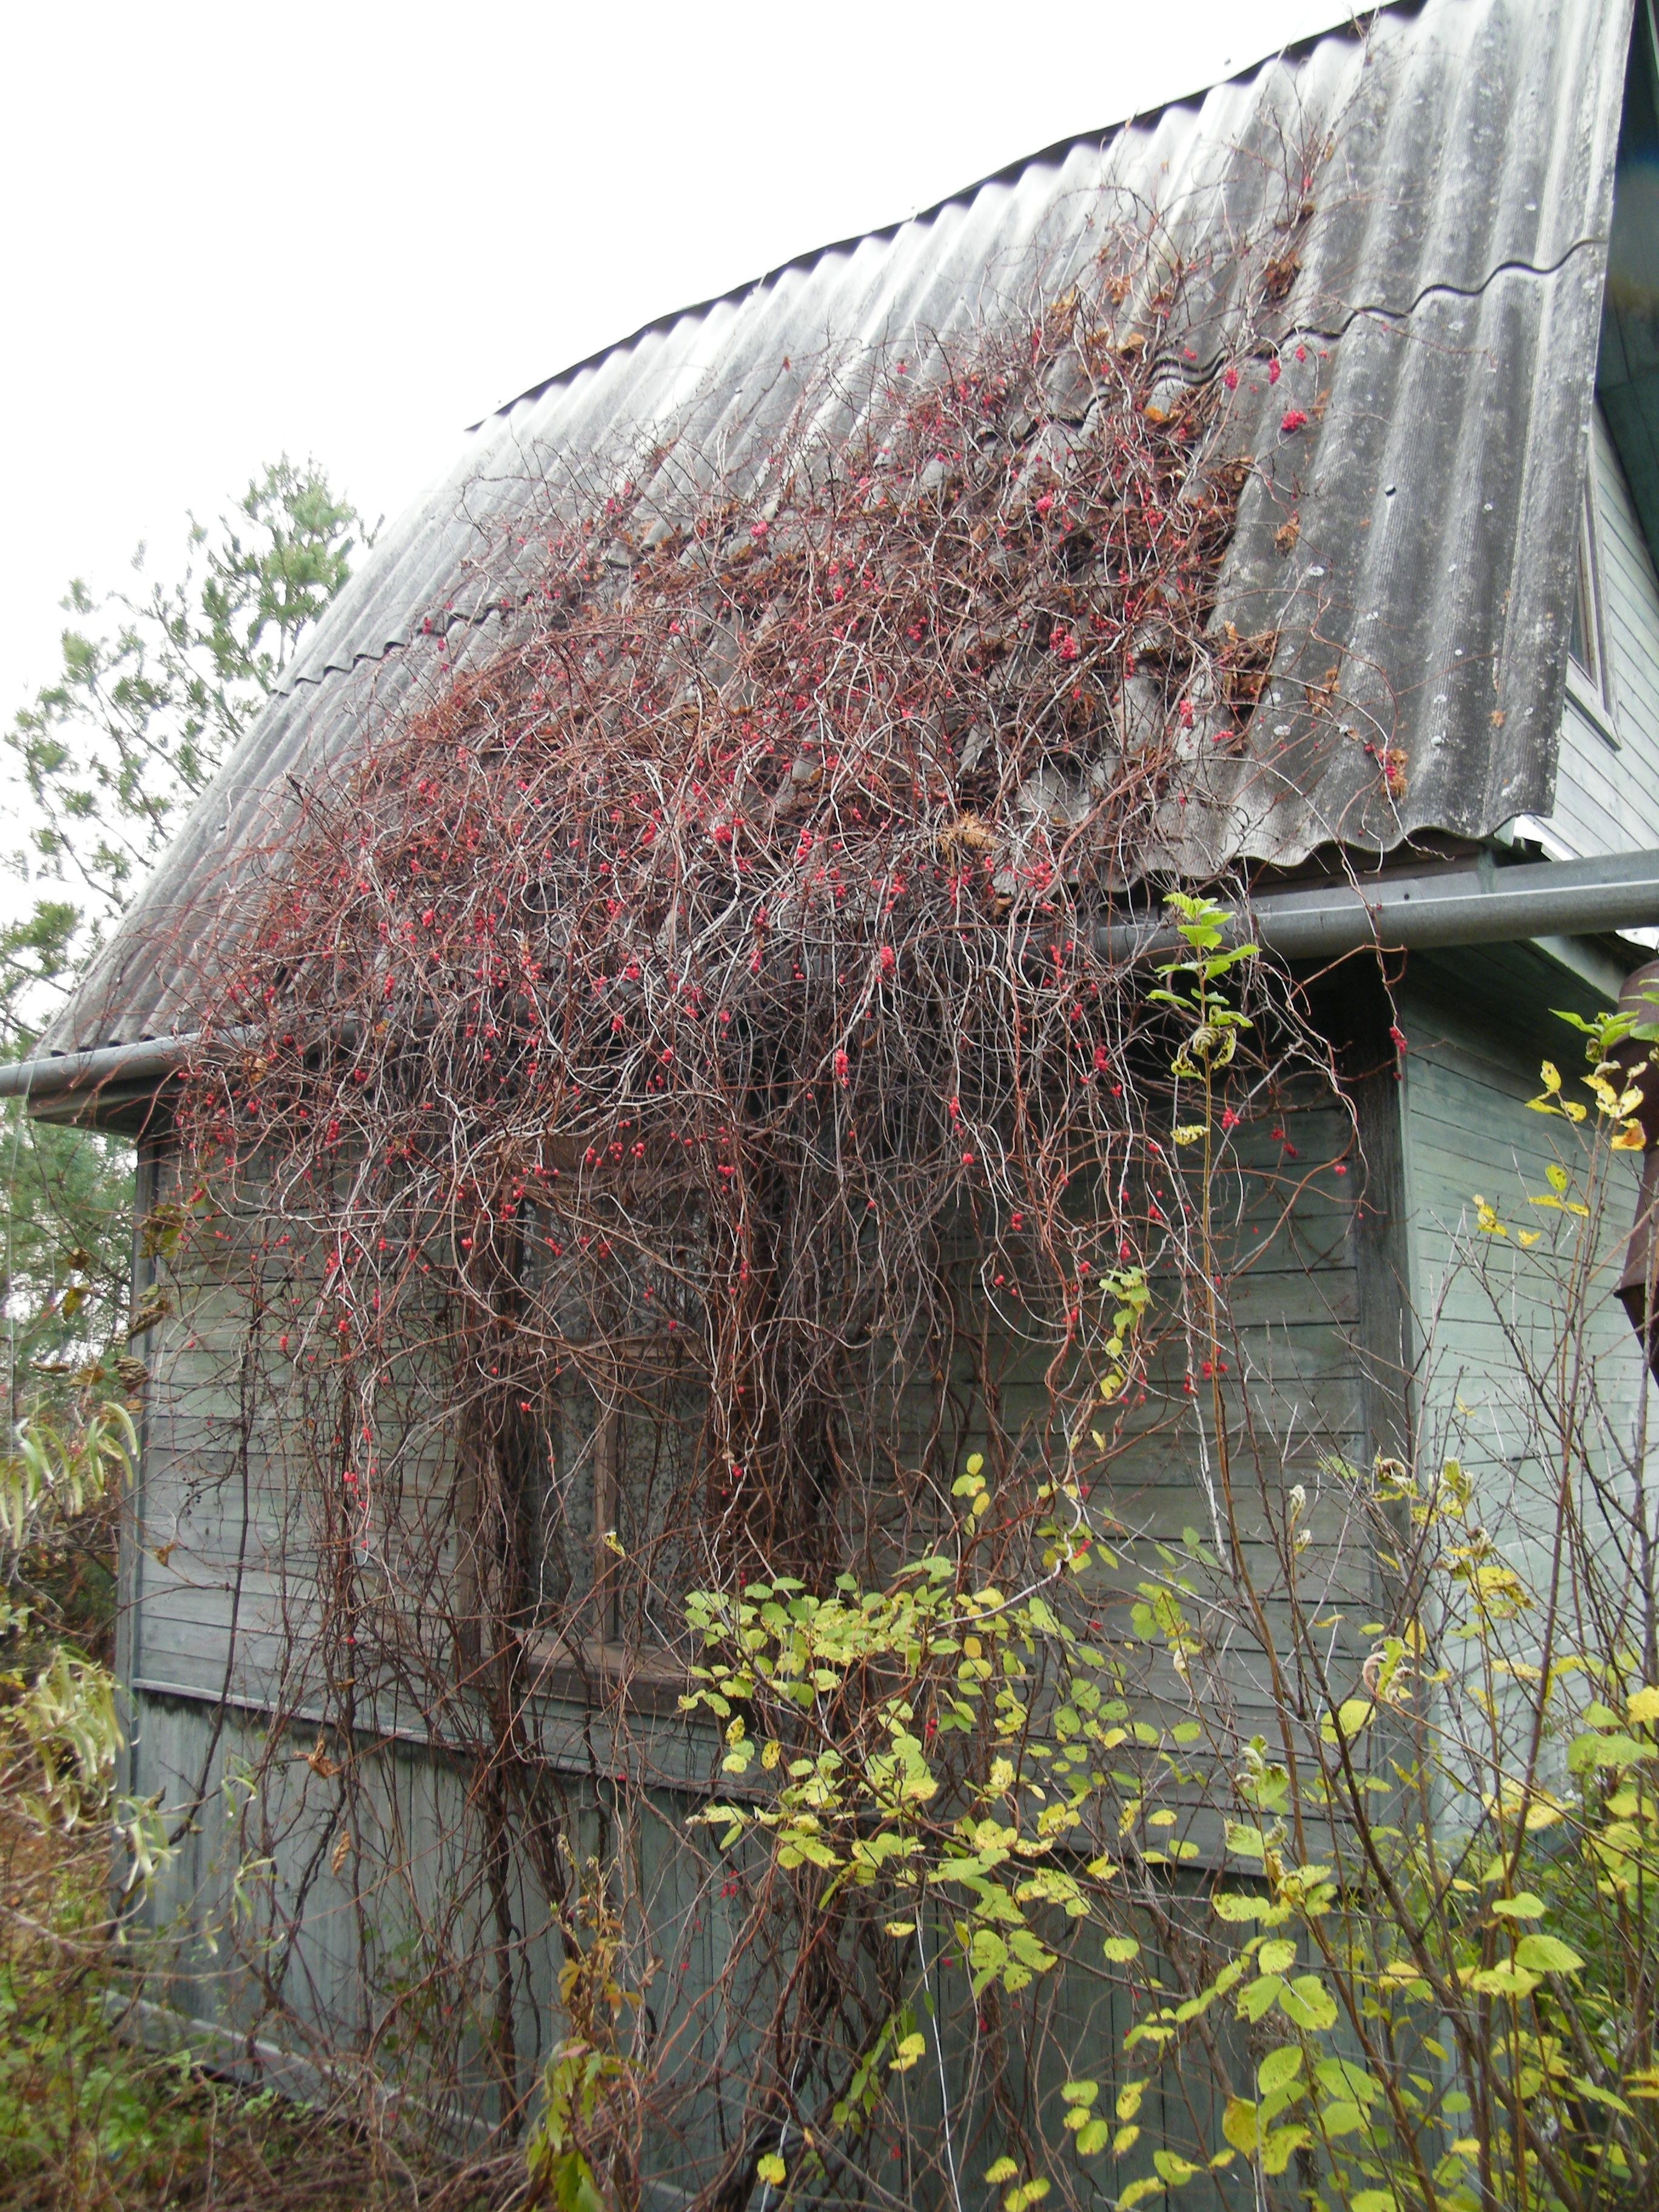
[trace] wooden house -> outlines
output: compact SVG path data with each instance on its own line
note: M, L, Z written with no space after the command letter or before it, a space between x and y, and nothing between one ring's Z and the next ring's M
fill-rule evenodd
M550 457L685 434L759 464L830 344L928 377L969 329L1061 298L1092 264L1106 209L1151 207L1218 296L1231 281L1224 241L1251 232L1281 241L1268 333L1243 376L1239 433L1251 461L1214 620L1286 641L1261 678L1247 765L1162 855L1163 882L1237 872L1260 942L1313 989L1348 1096L1261 1117L1238 1145L1282 1199L1234 1315L1256 1409L1286 1469L1421 1448L1482 1409L1488 1483L1507 1485L1522 1456L1499 1315L1462 1258L1479 1195L1501 1209L1546 1175L1550 1126L1529 1109L1543 1057L1568 1058L1553 1009L1610 1006L1659 927L1659 58L1648 1L1425 0L1347 23L1202 93L1020 161L902 223L800 257L737 291L653 323L528 392L476 427L451 476L385 535L193 815L30 1066L5 1075L37 1112L138 1133L142 1215L179 1194L169 1103L205 951L234 914L238 853L273 847L316 765L349 757L454 660L477 665L510 625L498 549L542 514ZM144 1446L123 1543L119 1665L130 1734L125 1786L175 1816L179 1846L143 1910L176 1947L149 2002L200 2046L297 2080L354 2065L428 2097L465 2086L421 2078L409 1994L428 1967L398 1942L404 1900L437 1926L466 1826L469 1765L453 1716L390 1696L362 1722L375 1749L380 1863L402 1873L367 1888L368 1813L343 1847L314 1653L314 1554L289 1540L277 1403L239 1404L228 1349L234 1300L207 1259L146 1308L166 1261L140 1249ZM654 1811L629 1832L676 2020L720 2003L728 1930L720 1890L684 1850L684 1817L709 1782L710 1737L662 1682L637 1685L628 1728L567 1668L538 1687L533 1738L580 1808L584 1852L608 1850L622 1769ZM689 2201L738 2124L708 2094L662 2123L652 2183L663 2205ZM1197 1516L1182 1452L1154 1443L1120 1471L1139 1525L1174 1534ZM526 1958L514 2032L522 2065L541 2052L557 1947L520 1919ZM1608 1282L1601 1353L1610 1419L1637 1403L1644 1361ZM1150 926L1127 891L1098 921L1109 949L1131 951ZM253 1789L262 1792L257 1873L226 1844ZM271 1904L258 1945L238 1948L238 1880ZM1351 712L1309 720L1328 666ZM582 1510L590 1545L607 1516L597 1495ZM1213 374L1195 343L1171 374Z

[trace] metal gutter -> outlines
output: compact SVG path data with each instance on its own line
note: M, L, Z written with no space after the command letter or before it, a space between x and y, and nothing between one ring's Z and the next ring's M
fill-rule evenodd
M1575 938L1659 924L1659 850L1589 860L1500 866L1488 860L1473 868L1265 892L1243 900L1229 933L1233 942L1252 941L1287 961L1332 959L1368 945L1404 950L1429 950L1552 937ZM1097 932L1097 950L1117 963L1179 951L1182 942L1165 918L1103 924Z
M33 1060L0 1065L0 1099L21 1097L28 1102L76 1091L96 1091L110 1084L129 1085L162 1080L176 1071L199 1041L198 1033L178 1036L118 1044Z
M1477 866L1376 880L1269 891L1243 900L1228 932L1233 942L1251 941L1291 962L1332 959L1369 945L1405 950L1428 950L1553 938L1576 939L1659 924L1659 850L1606 858L1499 866L1488 859ZM33 1101L115 1085L159 1084L177 1070L200 1040L194 1032L0 1066L0 1097ZM1103 923L1096 932L1097 950L1118 963L1180 952L1182 943L1167 920L1150 917L1141 921Z

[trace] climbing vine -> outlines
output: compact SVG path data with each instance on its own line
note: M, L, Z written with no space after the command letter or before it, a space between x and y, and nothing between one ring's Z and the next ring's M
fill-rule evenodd
M1236 1550L1235 1477L1277 1455L1225 1409L1235 1252L1356 1152L1333 1050L1287 978L1222 940L1227 914L1203 890L1237 809L1284 776L1285 740L1258 714L1289 638L1224 600L1224 566L1254 470L1239 412L1274 385L1307 183L1218 319L1210 280L1151 216L1101 227L1091 263L969 338L817 365L751 460L661 429L550 465L483 552L472 617L431 610L405 693L365 703L362 746L295 782L280 835L251 853L189 984L200 1037L179 1082L155 1215L175 1249L143 1320L152 1358L212 1399L236 1528L234 1677L268 1714L255 1736L221 1721L185 1814L228 1790L253 2013L337 2072L343 2006L307 1990L306 1917L348 1931L355 2063L474 2101L562 2201L635 2203L647 2176L683 2171L710 2209L784 2187L797 2143L844 2138L825 2190L884 2189L847 2150L846 2124L933 2049L908 1966L939 1940L926 1913L872 1915L836 1825L913 1796L1000 1821L1009 1748L1058 1685L991 1684L1012 1634L1099 1635L1077 1579L1170 1450L1195 1455L1194 1545ZM995 2051L971 2125L1018 2148L1050 2040L1048 1934L985 1925L928 1973L968 1972ZM1192 882L1162 973L1108 956L1101 916L1163 913L1143 886L1161 872ZM960 2112L941 2073L940 2134L908 2149L904 2202L961 2182ZM1038 1826L1025 1893L1064 1915L1079 1896L1059 1815ZM772 1815L696 1814L782 1763L792 1784L762 1854L737 1848ZM411 1737L442 1755L417 1840L387 1760ZM1302 1168L1283 1121L1312 1106L1324 1147ZM891 1662L951 1663L894 1705ZM795 1707L791 1729L750 1721L774 1695ZM1279 447L1309 428L1302 407L1273 418ZM1160 1583L1135 1600L1159 1624L1176 1602Z

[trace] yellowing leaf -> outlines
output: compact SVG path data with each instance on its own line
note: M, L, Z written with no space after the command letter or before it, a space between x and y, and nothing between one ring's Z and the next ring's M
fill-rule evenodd
M903 2072L911 2069L926 2053L926 2039L919 2033L912 2033L901 2039L897 2046L897 2054L890 2063L890 2070Z
M1153 2161L1155 2168L1164 2182L1171 2185L1179 2185L1194 2178L1200 2170L1196 2164L1176 2153L1160 2148L1153 2153Z
M1227 2142L1248 2156L1254 2154L1257 2141L1256 2106L1252 2101L1234 2096L1229 2098L1223 2118L1222 2129Z
M1414 1983L1425 1991L1428 1985L1423 1979L1417 1966L1407 1960L1397 1960L1384 1969L1379 1978L1382 1986L1392 1992Z
M1277 2175L1283 2172L1295 2150L1307 2146L1312 2139L1310 2131L1305 2126L1295 2125L1269 2131L1262 2139L1260 2154L1263 2169L1268 2175Z
M1344 1700L1334 1717L1335 1734L1350 1741L1361 1732L1373 1717L1374 1708L1370 1699L1358 1698Z
M1510 1962L1506 1961L1471 1975L1468 1986L1478 1994L1520 2001L1531 1996L1537 1987L1540 1976Z
M757 2162L756 2173L761 2180L775 2187L781 2187L787 2179L787 2169L784 2160L774 2153L761 2157Z
M1256 1897L1231 1893L1217 1893L1211 1899L1212 1908L1218 1917L1230 1923L1243 1923L1257 1918L1269 1908L1269 1899L1265 1897Z
M1634 1724L1659 1721L1659 1687L1646 1686L1637 1690L1630 1698L1626 1709L1629 1720Z

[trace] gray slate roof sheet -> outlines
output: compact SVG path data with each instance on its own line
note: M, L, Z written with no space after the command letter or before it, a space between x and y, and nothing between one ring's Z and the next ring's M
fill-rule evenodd
M821 362L912 350L917 374L952 336L1056 294L1087 260L1115 210L1150 207L1208 274L1188 337L1198 375L1219 348L1237 272L1225 242L1282 211L1301 264L1282 311L1283 380L1239 392L1238 447L1258 457L1224 579L1219 618L1297 637L1223 803L1186 823L1165 858L1200 873L1237 858L1291 863L1335 839L1382 850L1422 830L1482 836L1519 812L1549 811L1562 694L1577 506L1585 460L1631 0L1432 0L1380 14L1368 37L1340 30L1158 113L1041 154L891 228L801 258L744 289L656 323L530 392L477 426L450 477L389 530L325 619L276 699L226 763L44 1044L59 1051L161 1035L185 1023L200 951L224 929L238 856L282 840L309 763L338 760L434 672L446 625L459 662L487 653L513 589L513 545L557 506L571 457L618 455L658 440L738 468L762 457ZM1302 685L1340 664L1349 722L1337 729L1301 714ZM1312 216L1297 228L1291 169L1313 148ZM1279 425L1324 379L1324 411L1293 440ZM1406 789L1392 796L1367 744L1399 749ZM1294 507L1301 538L1287 560L1273 532Z

